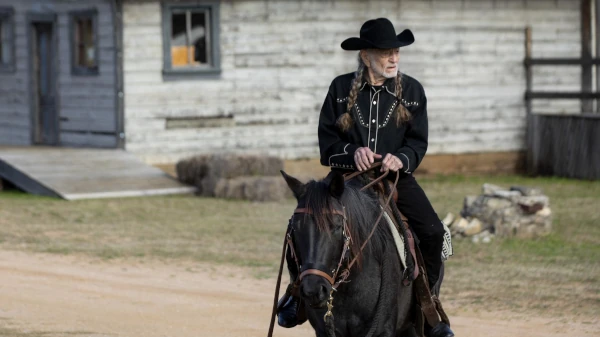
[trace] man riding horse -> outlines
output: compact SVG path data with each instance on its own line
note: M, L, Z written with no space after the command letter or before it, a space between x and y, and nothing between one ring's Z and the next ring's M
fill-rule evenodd
M398 192L397 207L408 219L409 224L419 239L419 246L424 260L430 289L436 289L442 266L442 248L444 228L430 202L412 174L421 162L426 152L428 143L427 101L422 85L415 79L398 71L399 48L412 44L414 40L412 32L407 29L397 36L391 21L385 18L366 21L361 27L360 36L346 39L341 45L342 49L358 51L358 69L354 72L336 77L331 84L320 113L318 134L321 157L321 164L343 172L366 171L377 159L382 161L381 171L389 170L400 175L396 187ZM293 296L279 309L278 324L284 327L294 327L297 323L298 298ZM448 337L455 336L447 324L440 322L436 327L429 327L427 335L435 337ZM295 271L290 271L291 277L296 278Z

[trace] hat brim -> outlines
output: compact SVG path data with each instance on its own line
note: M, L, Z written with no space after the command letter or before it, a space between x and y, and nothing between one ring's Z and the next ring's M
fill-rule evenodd
M397 41L387 41L380 43L374 43L370 41L356 37L352 37L345 40L341 43L341 48L345 50L351 50L374 49L389 49L402 47L410 45L414 42L414 37L412 33L409 29L406 29L397 36Z

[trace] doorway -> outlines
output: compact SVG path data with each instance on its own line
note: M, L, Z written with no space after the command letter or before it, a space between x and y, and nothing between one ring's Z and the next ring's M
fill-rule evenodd
M59 145L59 118L56 106L56 43L55 14L41 15L30 15L29 24L30 54L31 97L32 113L32 135L34 144L45 145Z

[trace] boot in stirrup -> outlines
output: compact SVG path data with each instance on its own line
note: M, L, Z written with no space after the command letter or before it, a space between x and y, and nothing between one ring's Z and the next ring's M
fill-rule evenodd
M282 297L278 306L279 307L278 314L278 324L282 327L286 328L290 328L295 327L298 323L299 298L286 294L286 296Z
M289 284L284 296L280 299L277 307L278 323L281 327L290 328L303 324L307 319L306 315L302 307L302 303L297 290L298 283L294 282Z
M428 326L425 329L425 335L428 337L453 337L455 336L449 325L442 321L432 328ZM439 280L433 284L429 284L429 286L431 297L434 303L436 303L436 309L440 311L437 312L442 316L442 320L445 318L446 321L449 321L445 313L442 308L441 303L439 299L439 295L441 282Z
M443 322L439 322L435 327L431 328L431 330L425 332L426 337L453 337L455 336L453 332L447 324Z

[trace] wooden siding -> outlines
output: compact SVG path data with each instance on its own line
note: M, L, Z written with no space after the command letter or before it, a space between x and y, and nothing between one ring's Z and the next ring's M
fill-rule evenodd
M57 107L60 117L60 145L72 146L115 147L117 140L116 74L112 0L71 1L67 0L0 0L0 7L10 7L14 9L16 65L16 71L11 73L0 72L0 144L13 145L30 145L32 141L29 81L30 58L27 15L31 13L40 13L51 12L56 14L57 18L54 34L57 35L57 59L58 69L56 69ZM69 12L94 8L98 11L98 39L97 43L99 71L98 75L86 76L73 75L71 68L71 41L69 23Z
M410 27L416 38L415 44L401 49L400 70L420 80L427 92L430 127L430 153L445 154L525 150L524 59L524 29L527 24L533 27L534 57L578 57L580 53L579 2L568 0L474 0L322 1L222 1L220 7L221 76L203 78L198 76L171 80L162 77L162 31L160 2L156 0L124 0L124 66L126 147L152 163L170 162L192 154L223 151L262 152L290 158L318 157L316 129L319 111L331 80L337 75L353 71L356 66L356 52L344 52L339 45L345 38L358 35L361 24L367 19L384 16L390 18L398 31ZM576 67L537 67L534 76L536 90L579 90L580 70ZM216 117L233 115L237 126L193 129L166 129L166 119L176 117ZM559 113L580 111L579 102L537 100L533 110Z
M527 151L531 151L532 165L530 174L550 175L573 178L588 179L600 179L600 115L596 114L568 115L564 116L554 115L544 115L538 114L532 116L533 128L532 142Z

